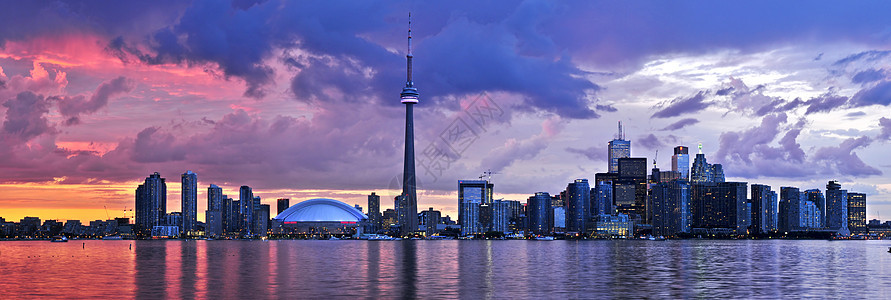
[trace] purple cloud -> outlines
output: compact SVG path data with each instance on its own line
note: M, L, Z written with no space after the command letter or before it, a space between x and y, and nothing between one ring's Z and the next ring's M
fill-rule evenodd
M852 83L868 83L880 80L885 78L884 69L868 69L857 73L852 77Z
M887 140L891 139L891 119L883 117L879 119L879 124L881 132L877 138L875 139L880 140Z
M687 98L677 98L666 103L661 103L653 108L662 108L650 117L652 118L667 118L689 113L695 113L708 107L709 103L704 102L708 92L700 91L694 96Z
M118 77L118 78L102 83L94 92L90 99L86 100L84 96L64 97L54 97L53 99L59 101L58 105L59 111L63 116L70 117L66 122L69 126L75 124L79 114L89 114L94 112L107 105L110 98L119 95L130 92L134 87L135 83L131 80L124 77Z
M669 131L678 130L688 126L694 125L700 122L699 121L699 120L692 118L685 118L669 125L662 129L660 130L663 131Z
M581 155L593 161L606 161L608 158L607 152L607 148L605 147L591 147L584 149L575 148L569 147L565 149L568 152L575 154Z
M14 98L6 101L1 105L7 108L5 121L3 123L3 130L12 137L16 137L21 141L27 141L32 139L45 133L51 133L55 132L55 128L51 126L45 115L49 110L50 105L43 96L35 94L31 92L21 92Z
M855 95L851 97L851 102L853 106L865 106L878 104L881 105L886 105L891 104L891 81L882 81L871 87L860 90Z
M823 147L817 150L814 155L815 160L821 162L824 166L833 167L842 175L860 176L881 175L881 171L863 162L853 150L865 147L871 144L872 140L868 136L863 136L858 138L850 138L844 141L838 147Z

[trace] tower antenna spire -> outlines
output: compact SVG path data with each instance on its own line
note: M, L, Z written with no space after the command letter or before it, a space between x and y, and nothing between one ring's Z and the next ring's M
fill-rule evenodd
M618 128L617 139L622 140L624 140L624 135L623 131L622 122L620 121L618 121Z

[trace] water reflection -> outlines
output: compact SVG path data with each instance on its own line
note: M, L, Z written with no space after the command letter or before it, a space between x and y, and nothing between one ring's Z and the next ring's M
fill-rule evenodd
M166 261L167 249L164 244L154 243L151 241L134 241L133 246L135 254L136 268L135 266L136 289L136 299L160 299L167 298L166 281Z
M405 241L397 242L329 241L90 241L71 245L30 242L0 242L0 299L46 296L56 298L101 298L116 297L148 299L175 298L472 298L720 298L850 298L891 298L887 282L891 281L891 260L887 241L691 241L647 241Z

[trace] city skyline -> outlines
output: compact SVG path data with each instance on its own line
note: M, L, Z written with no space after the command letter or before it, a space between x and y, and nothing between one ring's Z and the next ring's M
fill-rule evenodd
M489 122L437 180L418 165L418 208L434 207L457 219L457 180L473 179L490 168L498 188L494 198L523 201L537 192L556 194L571 181L607 171L608 145L620 120L631 146L630 157L656 159L661 170L671 170L673 147L703 145L710 164L723 164L727 180L769 185L776 192L783 186L822 190L827 181L836 180L848 190L867 194L866 219L891 218L891 166L882 159L891 137L889 62L886 9L830 3L802 10L790 4L660 3L645 11L639 4L529 2L475 5L465 3L413 5L416 62L413 76L424 85L424 104L415 110L417 160L482 93L507 113ZM403 191L392 184L402 169L403 113L393 89L404 83L405 3L350 3L340 7L275 1L248 5L221 3L183 3L143 7L141 3L66 4L53 8L36 3L5 3L0 45L0 113L3 117L0 166L0 209L9 220L31 215L43 218L93 220L133 207L133 190L153 171L169 178L192 169L197 175L197 218L203 221L207 187L214 183L232 198L244 184L267 204L284 197L295 203L320 196L364 206L371 191L381 196L381 212ZM181 207L179 182L167 182L167 208ZM801 13L762 16L756 25L746 15L785 9ZM38 24L9 14L41 17L52 22ZM812 17L823 12L845 20L841 23ZM223 35L218 38L197 24L206 24ZM714 11L734 11L718 17Z

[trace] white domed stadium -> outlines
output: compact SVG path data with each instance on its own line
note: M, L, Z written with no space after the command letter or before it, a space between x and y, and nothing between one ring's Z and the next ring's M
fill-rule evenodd
M350 235L361 234L362 227L367 220L367 216L357 209L341 201L325 198L317 198L300 202L286 209L273 218L274 226L274 232L281 234L303 236L324 235Z

